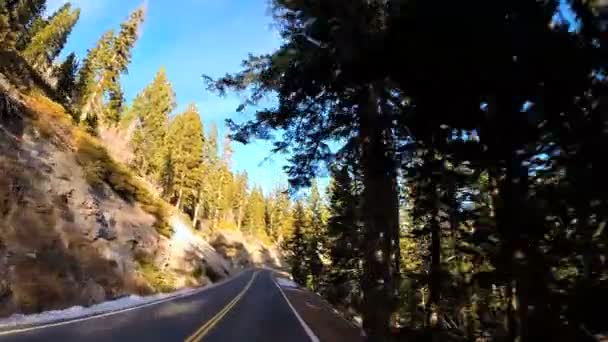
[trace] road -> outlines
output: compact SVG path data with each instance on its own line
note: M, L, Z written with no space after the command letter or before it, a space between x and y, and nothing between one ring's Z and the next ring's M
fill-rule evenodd
M217 286L189 296L136 309L74 322L69 322L6 334L0 334L0 342L51 341L147 341L223 342L236 341L271 341L311 342L311 339L274 282L272 272L265 270L249 270L230 280Z

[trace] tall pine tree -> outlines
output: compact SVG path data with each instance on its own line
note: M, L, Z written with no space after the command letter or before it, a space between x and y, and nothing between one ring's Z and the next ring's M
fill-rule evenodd
M233 198L232 209L234 212L234 218L237 230L242 230L247 200L248 176L246 172L235 175L233 186Z
M271 195L267 198L266 213L266 225L272 239L277 243L282 244L286 238L291 237L293 226L290 203L290 199L286 189L278 187L272 191Z
M103 116L106 126L117 126L121 119L121 115L123 112L125 104L124 93L123 95L122 87L118 79L113 79L109 84L107 90L107 97L103 107Z
M196 206L200 205L200 199L199 190L202 186L201 178L202 156L204 139L203 134L203 129L199 113L197 107L191 103L185 112L175 117L170 124L165 146L165 158L171 158L171 163L173 166L172 174L173 182L164 189L169 198L173 200L177 208L187 207L191 212Z
M113 95L113 101L122 100L117 91L117 87L121 74L126 73L131 59L131 51L137 40L139 27L143 22L145 15L145 7L140 7L133 12L126 21L121 24L121 28L119 32L111 42L107 51L99 61L101 69L98 75L95 75L96 82L88 94L84 94L81 112L81 120L85 120L88 117L102 111L104 96L106 92L111 90ZM105 118L107 123L117 123L117 118L114 116Z
M362 244L361 197L361 190L355 179L356 174L348 164L344 164L335 167L332 171L332 180L328 190L329 196L329 216L327 226L327 237L326 244L331 262L331 266L326 274L328 285L325 292L329 300L335 304L358 309L360 304L358 299L361 292L360 283L363 271L361 266L363 261Z
M293 234L290 239L286 241L285 250L286 248L287 259L291 267L291 273L294 280L301 285L305 285L310 273L306 257L307 253L307 243L304 232L308 227L308 221L303 203L301 201L297 201L294 206L293 213Z
M42 72L46 72L50 67L54 59L59 55L65 44L72 29L78 20L80 13L79 9L72 10L71 6L65 5L57 15L53 17L49 23L34 36L23 52L24 58L36 68Z
M114 30L107 30L98 41L96 45L93 49L89 50L87 55L83 62L79 72L76 89L76 103L78 110L81 110L92 95L98 84L98 76L104 71L104 61L107 60L110 53L111 46L114 39Z
M268 241L268 236L265 223L265 203L263 194L261 188L256 186L252 190L248 198L245 210L245 215L243 228L246 234L253 236L263 241Z
M309 224L308 228L305 232L307 243L307 255L311 277L308 284L313 290L317 291L322 285L322 280L323 266L324 244L327 214L325 205L319 192L316 180L313 179L310 193L307 205L307 211Z
M130 109L134 114L136 122L136 127L130 142L134 154L133 167L143 176L152 176L157 180L166 162L165 158L165 139L169 122L169 116L176 106L175 99L175 94L163 68L162 67L156 75L154 80L136 97Z
M6 39L10 39L9 35L10 31L10 22L9 13L7 7L7 0L0 0L0 48L6 48L8 44Z
M41 18L45 8L46 0L6 0L1 3L2 7L2 14L0 17L4 17L6 19L0 19L0 24L5 26L4 32L0 32L3 48L14 49L20 40L20 37L30 31L34 23Z
M78 61L75 53L70 53L62 63L55 69L54 74L57 79L56 90L59 95L67 102L71 104L74 98L74 94L76 87L76 79L78 68Z
M15 47L17 50L22 51L29 45L33 37L48 25L49 21L41 16L37 16L33 21L28 29L21 34L17 36L17 41ZM60 8L55 14L61 12L63 8ZM68 2L63 7L71 5Z
M243 71L211 83L211 88L223 93L228 89L240 91L251 90L251 95L245 105L258 103L267 94L279 94L277 106L257 111L255 119L243 124L232 123L233 138L246 143L256 138L273 139L271 131L277 130L283 133L275 143L275 152L292 152L291 164L288 170L292 186L307 186L324 164L334 160L330 144L342 139L346 143L340 153L345 156L351 156L354 149L359 148L364 187L365 255L363 325L371 340L389 340L391 318L396 310L398 287L399 227L398 214L397 167L395 153L395 134L399 131L396 122L400 100L394 101L385 59L392 55L384 51L390 20L388 3L381 0L299 1L273 0L273 11L285 43L274 54L251 57L245 61Z

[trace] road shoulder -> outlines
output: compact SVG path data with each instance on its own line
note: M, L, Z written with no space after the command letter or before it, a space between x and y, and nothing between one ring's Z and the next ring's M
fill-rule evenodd
M339 315L326 301L316 294L304 289L298 287L288 286L288 282L281 282L281 276L275 274L275 279L278 285L286 296L290 304L310 328L320 341L329 341L361 342L365 341L361 334L360 328L356 327Z

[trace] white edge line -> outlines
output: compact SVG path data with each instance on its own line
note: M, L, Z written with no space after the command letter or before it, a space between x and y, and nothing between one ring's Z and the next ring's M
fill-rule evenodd
M310 328L301 317L290 302L289 300L280 286L274 279L272 275L272 273L270 273L271 280L272 280L275 285L279 290L285 300L300 323L312 342L320 342L319 338L318 338Z
M63 321L25 328L10 330L0 332L0 336L4 336L37 330L77 323L89 320L101 318L136 310L163 303L195 295L206 291L216 287L225 285L242 276L247 270L245 270L236 276L195 290L192 292L167 298L152 302L132 307L104 313L96 314L89 316Z

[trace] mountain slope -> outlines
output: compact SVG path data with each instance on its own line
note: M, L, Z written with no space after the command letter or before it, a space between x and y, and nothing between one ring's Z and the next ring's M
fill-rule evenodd
M133 175L127 167L114 159L100 141L73 124L70 116L62 106L51 100L53 91L15 54L0 65L0 169L3 175L0 179L0 317L16 312L27 313L67 307L73 305L88 305L130 294L145 294L188 286L197 286L221 279L232 272L232 267L169 206L148 189L144 181Z

